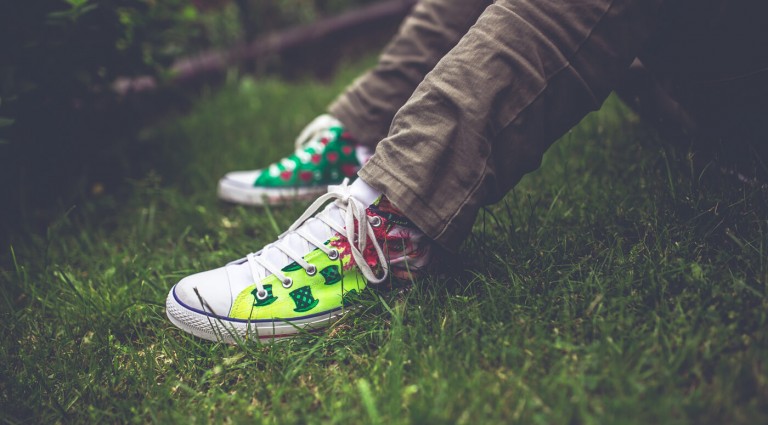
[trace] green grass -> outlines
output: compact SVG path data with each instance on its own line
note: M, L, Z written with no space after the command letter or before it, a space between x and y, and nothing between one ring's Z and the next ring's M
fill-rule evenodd
M41 234L16 235L12 246L2 248L0 303L0 418L3 422L312 423L765 423L768 419L768 219L767 193L713 174L695 172L685 155L667 149L614 98L568 134L548 153L540 170L527 176L503 202L482 212L471 238L462 247L457 268L418 282L405 295L370 290L362 297L363 308L328 331L273 345L226 346L196 339L173 327L165 318L164 299L171 285L188 274L220 266L268 243L303 211L305 204L271 210L276 226L263 210L221 204L215 198L215 182L225 171L264 165L290 151L293 138L362 67L352 65L331 84L240 80L203 96L190 113L143 132L139 147L146 153L139 179L129 180L125 196L114 190L83 200Z

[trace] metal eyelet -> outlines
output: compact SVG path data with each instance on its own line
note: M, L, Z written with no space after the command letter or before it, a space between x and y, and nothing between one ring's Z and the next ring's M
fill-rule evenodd
M339 257L339 253L337 249L332 249L327 255L327 257L331 260L337 260Z
M292 279L291 278L287 278L282 281L282 286L287 289L291 287L293 283Z
M317 272L317 267L311 264L309 268L305 269L306 274L309 276L314 276Z
M372 216L371 220L370 221L372 227L379 227L381 226L383 221L382 221L381 217L377 216Z
M264 300L268 297L268 293L266 290L262 290L257 292L256 297L259 300Z

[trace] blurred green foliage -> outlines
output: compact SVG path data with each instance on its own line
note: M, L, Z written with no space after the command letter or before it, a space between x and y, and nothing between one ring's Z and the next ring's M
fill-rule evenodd
M76 103L94 93L103 94L116 76L152 73L159 74L197 29L197 10L186 0L36 0L21 2L4 2L0 7L0 49L3 53L0 65L0 116L21 115L43 103L55 102Z
M123 179L127 163L134 160L128 153L147 117L155 118L189 96L179 91L164 93L162 99L121 98L111 89L118 76L152 75L162 84L170 75L168 71L173 60L202 50L227 48L245 38L294 25L298 25L376 0L28 0L24 1L0 1L0 199L5 200L0 215L11 214L0 219L12 227L17 218L40 214L40 209L60 202L71 205L70 199L90 190L90 185L111 176L117 180Z
M45 118L39 115L41 106L54 104L57 108L79 107L95 94L100 98L110 94L110 86L116 77L150 74L163 80L172 59L206 48L224 48L243 38L251 38L265 32L303 23L377 0L46 0L34 0L19 2L1 2L0 8L0 143L7 142L9 126L28 124L36 127ZM21 130L14 135L19 138Z
M235 0L240 12L246 37L249 33L253 36L266 32L290 26L312 22L323 17L335 15L353 7L374 3L381 0Z
M137 120L111 113L118 101L110 86L117 77L123 75L152 74L161 77L168 65L189 39L198 33L197 10L186 0L31 0L0 2L0 144L0 192L6 206L2 212L19 211L28 216L28 205L48 204L65 195L72 182L80 178L89 161L99 157L96 150L114 135L124 133L128 137Z

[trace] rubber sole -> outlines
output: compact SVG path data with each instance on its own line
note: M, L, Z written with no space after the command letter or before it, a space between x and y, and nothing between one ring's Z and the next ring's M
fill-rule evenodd
M263 188L248 186L236 181L225 179L220 179L218 186L218 197L225 201L244 205L255 206L261 206L268 205L272 206L281 205L295 201L304 200L312 200L323 194L327 193L327 186L317 186L282 188Z
M188 333L207 340L232 344L248 340L259 340L263 342L270 342L294 336L300 332L318 330L328 327L353 308L341 308L317 314L289 319L253 320L254 321L225 318L201 311L181 303L176 296L174 285L166 300L166 315L175 326Z

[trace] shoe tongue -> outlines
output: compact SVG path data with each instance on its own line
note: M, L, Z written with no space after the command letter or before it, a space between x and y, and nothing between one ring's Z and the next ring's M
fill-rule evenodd
M262 258L277 267L282 268L295 261L289 257L274 245L278 245L282 248L290 252L303 256L316 249L316 247L294 232L290 232L270 246L263 250L261 254ZM310 218L300 227L312 234L318 241L325 242L337 233L323 222L315 218ZM344 228L344 220L339 207L332 203L325 207L323 213L325 217L339 226ZM263 270L264 274L257 278L262 278L271 273L267 270Z
M295 232L290 232L274 243L262 250L260 256L265 260L280 269L295 261L275 246L279 246L296 255L304 256L317 248ZM370 205L381 196L381 193L372 188L359 178L349 188L353 199L348 202L358 202L358 206L363 207ZM323 222L313 217L303 223L301 228L311 234L320 242L325 242L337 233L337 232ZM321 212L327 220L331 221L339 227L345 227L342 211L333 201ZM271 273L267 270L261 270L261 275L253 276L253 280L260 280ZM239 264L243 273L251 273L247 262Z

